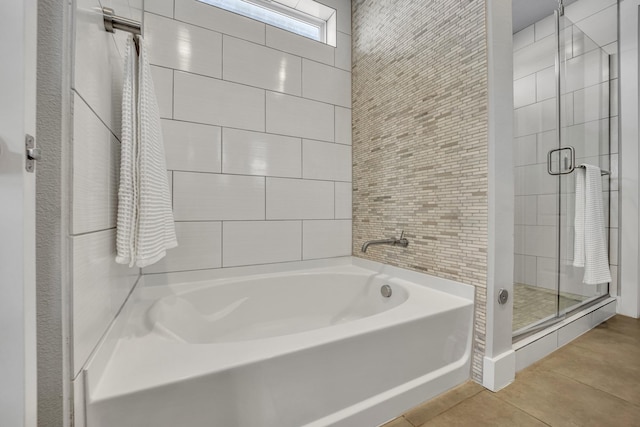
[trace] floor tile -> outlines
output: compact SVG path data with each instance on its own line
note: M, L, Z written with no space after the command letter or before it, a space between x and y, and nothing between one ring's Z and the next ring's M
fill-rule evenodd
M640 340L640 319L636 319L620 315L617 315L598 326L595 330L607 330L623 334L627 337L636 339Z
M457 405L427 422L420 427L434 427L438 426L449 427L464 426L485 427L507 427L516 426L520 427L537 426L545 426L545 424L523 411L497 398L490 391L483 391Z
M399 417L381 426L382 427L413 427L411 423L410 423L403 417Z
M640 360L631 365L620 363L608 357L603 357L595 353L587 351L577 346L567 346L554 353L542 361L538 367L571 378L582 383L611 394L629 402L640 406Z
M464 400L481 392L484 388L475 382L469 381L433 399L418 406L407 412L404 416L408 420L415 426L421 425L440 414L458 404Z
M498 393L492 393L483 389L480 385L469 382L413 409L384 427L483 426L612 426L640 426L640 320L617 315L538 362L517 374L515 382Z
M516 377L516 381L506 388L496 394L497 397L513 405L552 426L637 426L640 419L640 408L612 395L556 373L542 370L531 370L523 373Z
M598 355L602 357L607 357L619 364L640 364L640 339L629 335L605 329L596 328L581 336L574 340L571 344Z

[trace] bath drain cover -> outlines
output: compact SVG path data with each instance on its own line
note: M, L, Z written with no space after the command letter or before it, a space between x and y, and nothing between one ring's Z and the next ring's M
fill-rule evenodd
M392 287L386 284L382 286L380 290L382 296L386 298L389 298L392 294Z

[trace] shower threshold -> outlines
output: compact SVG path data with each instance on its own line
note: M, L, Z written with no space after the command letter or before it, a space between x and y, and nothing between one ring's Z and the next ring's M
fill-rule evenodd
M514 343L563 321L572 316L576 313L598 304L611 297L608 293L605 295L597 295L593 297L583 297L585 299L573 305L568 307L561 311L559 317L554 314L546 317L519 329L513 331L512 337Z

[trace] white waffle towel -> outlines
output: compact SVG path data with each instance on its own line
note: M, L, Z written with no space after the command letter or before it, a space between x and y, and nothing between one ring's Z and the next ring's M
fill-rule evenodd
M576 169L576 193L574 230L575 228L574 243L574 267L585 267L583 283L596 285L611 282L604 218L602 198L601 171L597 166L585 164Z
M145 46L143 38L138 38L140 57L138 62L133 36L127 41L122 102L122 129L120 183L118 194L117 245L117 253L116 262L133 266L144 267L154 263L166 256L166 250L177 246L174 221L166 169L166 162L160 124L159 112Z

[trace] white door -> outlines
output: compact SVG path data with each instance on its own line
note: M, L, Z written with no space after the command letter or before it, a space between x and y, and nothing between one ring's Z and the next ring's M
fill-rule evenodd
M37 0L1 0L0 5L0 99L0 425L4 427L36 426L36 353L35 298L35 174L25 171L25 134L35 135Z

